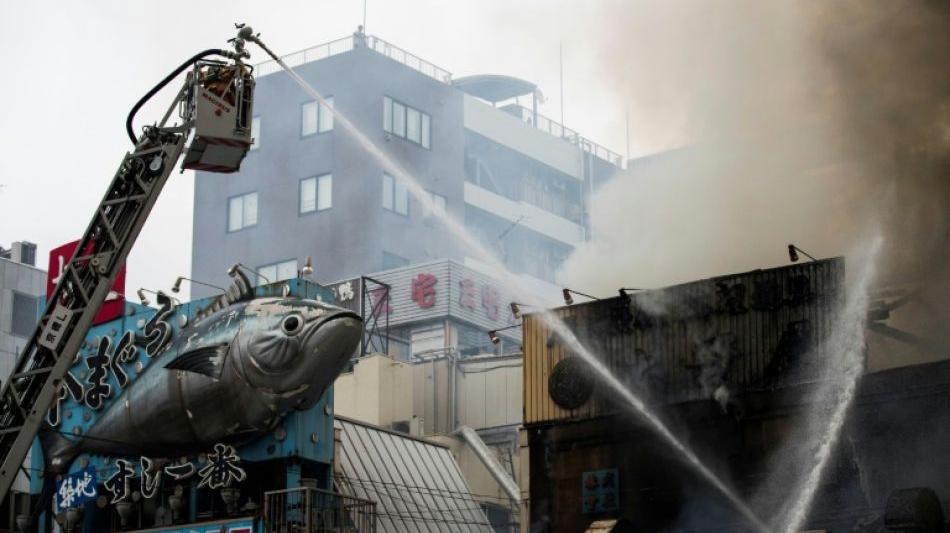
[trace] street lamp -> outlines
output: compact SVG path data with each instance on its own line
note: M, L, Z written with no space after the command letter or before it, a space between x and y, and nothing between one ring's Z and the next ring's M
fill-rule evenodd
M489 337L492 343L497 345L500 341L500 338L497 333L500 331L516 328L522 326L519 324L509 326L489 331Z
M573 305L574 301L571 293L581 296L589 298L593 300L599 300L601 299L594 296L577 291L568 288L562 289L563 298L567 306Z
M234 277L238 270L241 269L251 272L264 279L267 283L271 283L270 279L259 272L239 262L233 265L229 268L227 272L229 276Z
M301 276L309 276L313 274L314 269L313 271L312 257L308 255L304 266L301 270Z
M792 262L798 262L799 258L798 254L799 252L807 257L813 261L817 261L817 259L798 247L793 244L788 244L788 250L789 260Z
M227 293L226 289L221 287L182 276L178 276L176 280L171 289L172 293L176 293L180 292L181 283L185 280L192 282L193 284L197 284L209 287L214 288L221 291Z
M156 291L148 289L143 288L139 288L136 293L140 301L141 305L147 306L149 305L149 301L145 295L147 293L155 294L157 298L158 303L161 304L161 299L168 299L175 302L177 306L180 305L180 301L175 298L168 295L161 291Z
M626 301L630 301L630 295L626 291L641 291L646 289L636 288L623 287L618 290L620 297Z
M520 306L534 307L538 307L533 305L516 302L511 302L509 305L513 316L516 320L521 318L521 311Z

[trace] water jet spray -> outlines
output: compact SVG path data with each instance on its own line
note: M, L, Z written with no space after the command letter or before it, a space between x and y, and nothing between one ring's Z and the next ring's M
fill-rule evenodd
M524 289L513 282L515 276L497 257L484 246L457 220L441 209L437 209L433 200L419 183L406 171L390 158L337 109L329 105L325 98L261 41L258 34L253 34L249 28L242 30L241 38L258 45L308 94L323 106L330 110L345 132L352 136L360 146L392 175L401 181L423 207L442 220L451 233L471 249L501 275L499 279L508 289L520 299L537 300L537 295L525 293ZM768 528L752 511L744 501L709 469L700 460L686 445L679 441L661 420L653 414L642 400L622 384L601 361L590 352L558 317L543 305L539 314L545 323L565 345L576 353L599 375L601 379L675 449L683 456L684 461L724 495L740 514L759 532L769 532Z

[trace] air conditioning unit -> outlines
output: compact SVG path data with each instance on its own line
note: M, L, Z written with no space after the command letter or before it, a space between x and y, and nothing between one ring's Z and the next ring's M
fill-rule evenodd
M12 244L10 257L12 261L32 266L35 266L36 262L36 244L25 241L17 241Z

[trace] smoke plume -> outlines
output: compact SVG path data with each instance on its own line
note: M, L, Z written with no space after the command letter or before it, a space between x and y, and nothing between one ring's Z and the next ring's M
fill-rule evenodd
M560 273L564 284L609 294L619 286L652 287L714 275L786 263L785 245L792 242L818 258L839 255L853 249L855 243L882 227L886 239L879 271L886 282L924 282L946 286L950 238L950 74L945 58L950 46L950 3L846 0L838 2L670 2L646 0L634 3L617 2L603 12L602 72L630 110L631 142L649 156L633 160L628 170L601 188L593 197L593 240L576 251Z
M866 247L880 233L884 240L874 265L877 286L909 288L914 298L896 308L886 322L890 329L875 329L868 337L868 370L949 357L950 245L950 72L946 59L950 44L950 3L933 1L893 2L882 0L763 2L742 0L676 3L646 0L617 3L603 10L602 72L630 111L631 142L645 155L630 162L629 168L595 192L592 212L593 240L577 249L559 274L562 284L599 294L613 294L618 287L653 287L787 263L786 244L793 243L818 258L848 254L848 275L867 270ZM801 459L795 471L780 461L760 494L793 531L803 523L828 458L832 456L862 364L846 357L827 370L835 388L824 391L832 417L812 412L798 429L804 437L782 453ZM856 323L861 329L865 310L858 307ZM784 479L792 481L781 490L774 482Z

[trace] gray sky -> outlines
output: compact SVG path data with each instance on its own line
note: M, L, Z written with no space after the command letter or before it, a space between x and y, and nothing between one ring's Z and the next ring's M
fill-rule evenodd
M325 0L306 2L134 2L130 1L50 2L5 2L0 5L0 50L4 50L6 74L0 88L0 97L6 104L0 136L0 246L23 239L39 244L38 260L44 268L49 248L79 237L129 144L123 126L130 106L171 69L198 50L222 46L234 33L232 22L249 22L274 51L283 54L350 34L362 20L362 0ZM368 0L367 30L459 76L478 73L502 73L538 82L548 99L540 111L556 120L560 116L558 46L563 41L564 59L565 123L595 141L623 154L625 147L623 104L600 79L598 16L609 3L530 0L523 2L498 1ZM173 174L129 258L127 294L140 287L168 288L176 276L190 273L193 173ZM156 120L173 95L168 89L138 114L139 122ZM263 60L261 51L251 48L254 63Z

